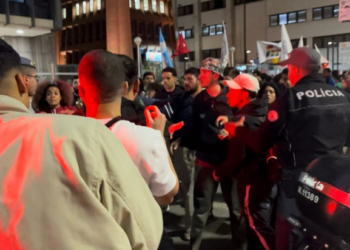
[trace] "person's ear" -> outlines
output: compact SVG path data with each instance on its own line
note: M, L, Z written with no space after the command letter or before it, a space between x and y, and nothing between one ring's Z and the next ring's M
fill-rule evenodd
M136 95L138 95L140 87L140 81L141 80L137 79L133 86L133 93Z
M243 89L242 93L243 91L242 96L244 101L245 100L249 98L249 92L248 91L244 91Z
M17 84L18 90L21 96L26 93L28 93L27 85L26 84L21 73L17 73L15 76L15 79Z
M125 81L123 85L123 95L127 95L128 93L129 85L127 81Z

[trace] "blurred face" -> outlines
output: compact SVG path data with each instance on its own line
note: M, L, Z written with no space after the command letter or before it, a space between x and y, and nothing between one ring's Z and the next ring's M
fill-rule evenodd
M162 83L164 87L167 91L173 91L175 89L176 81L176 77L173 76L172 73L168 72L164 72L162 75L163 82Z
M295 86L295 85L299 80L300 78L299 73L299 69L296 67L292 65L288 65L289 73L288 75L291 86Z
M143 79L144 83L144 84L149 85L147 84L151 83L155 82L154 76L152 75L148 75Z
M273 88L269 86L267 86L264 91L263 96L263 98L267 100L268 102L268 104L272 104L276 99L276 93L274 89L275 88Z
M245 101L247 93L247 92L242 89L230 89L227 95L225 96L227 97L229 106L233 108L240 108Z
M200 74L198 79L199 79L201 87L204 88L208 88L214 81L219 79L219 75L212 72L212 71L204 69L200 69Z
M331 73L326 70L323 71L323 75L325 78L329 78L331 75Z
M62 99L60 92L58 88L54 86L50 87L49 87L46 92L46 100L51 108L58 108L60 106L60 102Z
M154 98L156 94L156 91L154 90L148 90L146 94L146 96L150 98Z
M29 97L34 96L37 86L39 79L40 79L38 75L37 77L37 71L34 69L33 69L27 74L23 75L25 83L27 84L28 92Z
M191 74L186 74L184 77L184 85L185 91L191 94L195 93L198 90L199 86L200 85L198 80L195 75Z
M343 89L348 88L350 87L350 75L346 74L345 75L342 81L342 87Z
M73 82L72 87L73 85L73 89L77 90L78 88L79 83L79 79L74 79Z

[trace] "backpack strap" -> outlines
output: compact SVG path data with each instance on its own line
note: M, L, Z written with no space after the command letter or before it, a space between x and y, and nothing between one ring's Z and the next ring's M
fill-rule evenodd
M105 127L110 128L119 121L122 120L121 117L116 117L112 119L104 125L107 126Z

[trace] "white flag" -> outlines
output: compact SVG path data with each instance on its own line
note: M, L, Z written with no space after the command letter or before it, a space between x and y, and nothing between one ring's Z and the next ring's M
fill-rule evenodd
M303 36L300 37L302 38L300 38L298 46L299 48L304 47L304 43Z
M281 54L280 61L283 61L288 59L289 58L289 54L292 52L293 48L290 40L289 37L287 30L284 24L283 24L281 28Z
M280 43L275 43L263 41L257 41L258 54L259 58L259 62L260 64L272 59L281 57L280 56L280 52L281 50Z
M320 55L321 57L321 64L329 64L329 62L321 53L317 45L315 44L314 43L315 49Z
M223 21L223 39L221 53L221 65L224 69L226 67L229 62L229 53L228 42L226 30L225 24Z

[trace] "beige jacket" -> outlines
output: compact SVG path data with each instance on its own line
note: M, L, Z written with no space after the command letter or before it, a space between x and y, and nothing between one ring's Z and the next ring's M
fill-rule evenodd
M162 232L162 217L161 212L148 187L121 144L110 131L97 120L63 115L45 115L31 114L23 104L9 97L0 95L0 250L6 250L126 250L130 249L141 250L157 250Z

